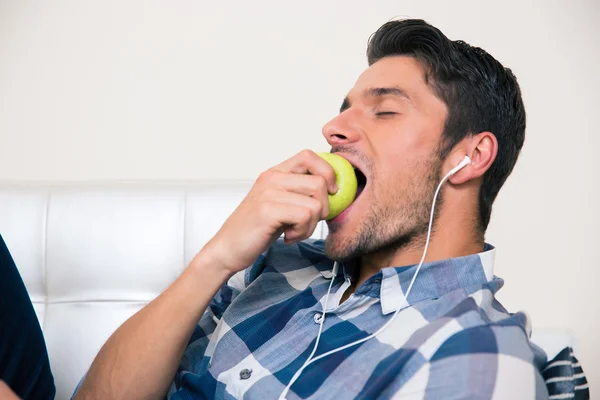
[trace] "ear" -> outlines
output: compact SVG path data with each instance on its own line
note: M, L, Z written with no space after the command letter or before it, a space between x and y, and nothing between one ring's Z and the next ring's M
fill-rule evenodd
M496 157L498 149L498 145L497 140L494 134L486 131L472 136L466 140L463 148L464 152L455 152L452 157L449 157L449 161L454 161L453 158L460 158L450 168L457 165L467 154L471 159L471 163L455 173L448 179L451 183L457 185L482 177L487 170L491 167Z

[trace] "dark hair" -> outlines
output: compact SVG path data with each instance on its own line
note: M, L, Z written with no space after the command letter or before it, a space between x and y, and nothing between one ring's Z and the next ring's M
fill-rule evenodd
M367 57L370 65L385 57L401 55L414 57L425 68L425 82L433 88L435 94L447 104L448 113L439 149L440 158L445 158L456 144L469 135L486 131L493 132L498 142L498 153L494 162L484 175L479 195L479 227L483 235L489 224L493 202L513 168L523 145L526 125L525 111L518 82L510 69L504 67L488 53L480 48L471 46L463 41L451 41L438 29L422 20L407 19L386 23L369 38Z

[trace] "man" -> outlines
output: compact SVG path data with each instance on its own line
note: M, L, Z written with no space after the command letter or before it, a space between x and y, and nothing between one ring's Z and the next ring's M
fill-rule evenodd
M525 111L515 76L486 52L460 41L450 41L436 28L418 19L385 23L371 38L368 47L369 66L346 96L339 115L324 126L323 134L334 152L348 159L358 170L360 193L348 210L328 223L329 235L325 241L306 241L319 221L328 215L328 193L336 193L335 173L326 161L306 150L261 174L245 199L184 272L164 293L123 324L102 348L74 397L83 399L188 398L246 399L447 398L544 398L549 396L540 371L547 356L529 341L530 323L524 313L509 314L493 296L504 282L492 274L495 249L483 241L494 200L514 166L524 141ZM472 162L448 178L437 201L433 230L426 257L409 296L405 296L424 250L434 194L439 182L468 155ZM360 343L354 343L377 332L376 336ZM318 356L335 349L334 353L316 360Z

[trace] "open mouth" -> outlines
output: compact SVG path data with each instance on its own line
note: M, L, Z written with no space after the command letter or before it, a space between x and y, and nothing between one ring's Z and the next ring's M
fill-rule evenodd
M354 198L358 198L364 189L367 183L367 179L363 172L359 169L355 167L354 166L354 170L357 178L357 190L356 197Z

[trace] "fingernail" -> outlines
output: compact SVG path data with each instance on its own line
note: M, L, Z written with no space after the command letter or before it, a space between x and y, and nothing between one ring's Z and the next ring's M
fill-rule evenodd
M334 184L333 189L333 193L336 193L338 190L339 189L337 184Z

